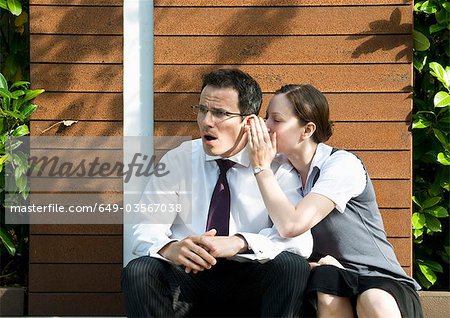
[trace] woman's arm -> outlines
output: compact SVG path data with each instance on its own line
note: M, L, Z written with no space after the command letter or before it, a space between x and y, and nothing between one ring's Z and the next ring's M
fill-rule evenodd
M276 179L271 169L266 169L256 175L257 182L265 204L271 218L279 232L284 237L291 237L299 235L310 229L323 219L334 209L335 205L333 201L322 195L314 193L308 194L296 207L290 202L278 184ZM248 136L248 140L251 150L251 160L253 167L268 168L276 153L276 133L270 135L264 122L261 118L252 118L252 121L247 128Z
M309 230L313 227L329 214L335 207L334 202L322 195L314 193L309 193L296 207L290 202L281 189L274 176L272 170L265 170L256 175L257 182L265 204L271 218L275 226L283 237L293 237L301 234Z

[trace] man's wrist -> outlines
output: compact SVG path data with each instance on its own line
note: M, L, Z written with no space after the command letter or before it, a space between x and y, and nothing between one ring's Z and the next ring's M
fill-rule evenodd
M237 239L238 237L239 245L239 249L238 254L240 254L248 252L249 250L248 244L245 238L240 234L236 234L234 235Z

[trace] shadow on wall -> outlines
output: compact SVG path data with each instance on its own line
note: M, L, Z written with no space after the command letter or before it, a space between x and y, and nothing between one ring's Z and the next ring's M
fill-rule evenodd
M56 6L30 6L30 26L33 33L31 39L35 41L31 48L33 86L45 88L47 92L36 100L36 104L40 106L33 117L33 125L37 130L36 134L57 122L63 120L79 120L79 122L69 127L62 124L56 126L47 132L46 135L120 135L122 130L123 107L122 96L122 7Z
M372 35L379 29L397 30L400 34L410 34L412 31L412 23L401 23L401 12L397 7L392 13L389 20L382 20L374 21L369 24L370 30L364 31L358 36L349 36L347 40L356 40L364 38L369 38L362 45L358 46L356 50L352 53L352 57L355 58L382 50L384 51L391 50L397 47L405 46L405 48L396 54L395 60L398 61L406 56L408 61L412 60L412 39L406 43L403 37L398 37L391 35L387 35L394 40L387 41L383 36L376 36Z

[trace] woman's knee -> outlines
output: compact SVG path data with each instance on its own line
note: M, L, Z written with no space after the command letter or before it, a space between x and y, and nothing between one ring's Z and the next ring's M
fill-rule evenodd
M391 294L384 290L376 288L371 289L367 290L358 296L357 303L357 311L359 317L396 317L400 318L401 314L395 299Z
M330 294L323 293L321 292L317 292L317 305L318 309L319 317L353 317L353 310L349 297L343 297Z

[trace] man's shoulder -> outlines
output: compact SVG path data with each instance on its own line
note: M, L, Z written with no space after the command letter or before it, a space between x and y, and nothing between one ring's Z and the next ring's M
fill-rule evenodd
M203 148L201 139L193 139L195 140L190 140L184 141L176 147L172 149L167 152L167 155L171 157L185 157L190 158L196 154L202 154L203 152Z

